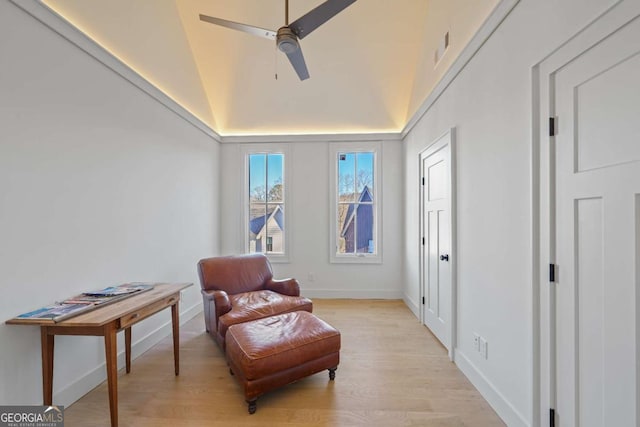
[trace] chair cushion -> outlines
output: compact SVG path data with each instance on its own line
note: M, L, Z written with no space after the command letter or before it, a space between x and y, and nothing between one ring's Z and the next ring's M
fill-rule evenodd
M268 290L255 291L229 295L229 299L232 307L231 311L219 317L218 322L218 333L223 337L225 336L228 328L232 325L285 313L296 311L303 311L312 312L312 301L304 297L295 297L284 295Z

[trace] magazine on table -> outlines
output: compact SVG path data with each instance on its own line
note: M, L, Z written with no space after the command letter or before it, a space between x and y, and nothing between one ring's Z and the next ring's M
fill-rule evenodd
M84 292L83 295L89 297L112 297L116 296L125 295L142 292L153 288L153 284L143 283L128 283L118 286L113 286L94 291Z
M27 320L32 320L35 322L51 321L53 323L72 317L110 303L116 302L134 295L153 289L154 285L149 283L128 283L122 285L109 287L94 291L86 292L45 307L19 315L16 319Z
M81 303L77 304L57 303L52 305L46 306L36 310L19 315L17 318L24 320L32 320L40 322L44 320L49 320L53 322L57 322L90 310L94 308L92 304Z

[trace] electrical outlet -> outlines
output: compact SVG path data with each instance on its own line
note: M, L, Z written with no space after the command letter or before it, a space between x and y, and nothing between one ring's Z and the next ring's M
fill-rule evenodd
M486 340L486 339L481 337L479 341L480 347L480 351L482 355L485 359L488 359L488 343Z
M480 338L479 334L475 333L474 334L474 348L476 351L480 351Z

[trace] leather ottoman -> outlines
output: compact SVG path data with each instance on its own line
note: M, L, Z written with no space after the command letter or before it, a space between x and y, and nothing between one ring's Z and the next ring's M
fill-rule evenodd
M328 368L330 380L334 380L337 367L339 363L340 332L312 314L305 311L297 311L230 326L226 335L226 357L232 373L237 377L243 387L249 413L253 414L256 410L258 397L267 392Z

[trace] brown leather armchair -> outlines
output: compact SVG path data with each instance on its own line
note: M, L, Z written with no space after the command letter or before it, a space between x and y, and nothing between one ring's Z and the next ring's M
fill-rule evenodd
M274 280L270 263L265 255L258 254L206 258L199 261L198 266L203 299L206 331L213 336L221 348L225 349L225 336L230 325L295 311L305 311L312 312L312 300L300 296L299 282L295 279Z

